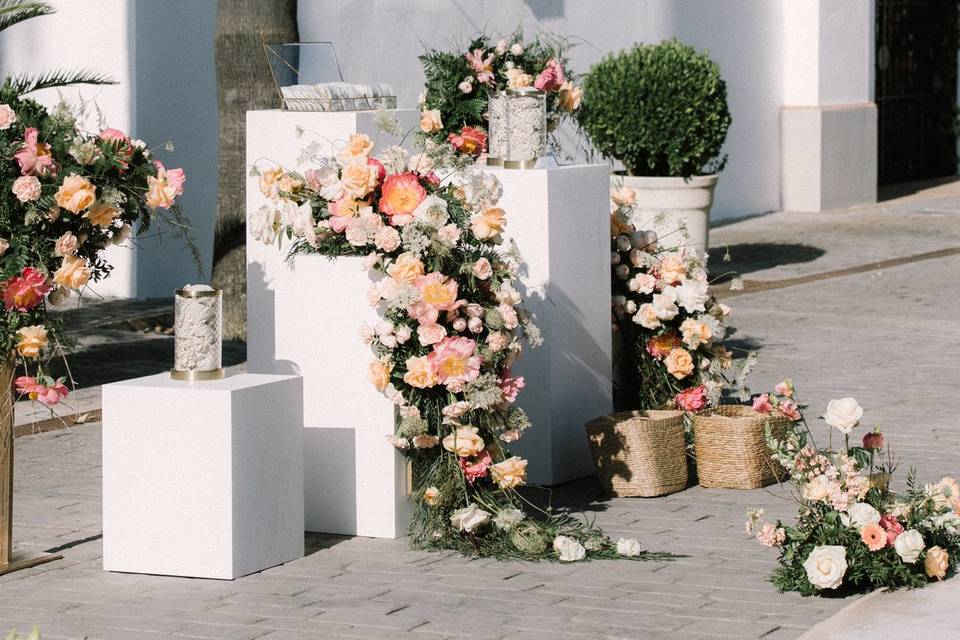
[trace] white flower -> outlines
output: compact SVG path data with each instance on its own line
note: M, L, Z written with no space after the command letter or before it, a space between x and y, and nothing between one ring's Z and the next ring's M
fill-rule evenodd
M460 238L461 233L456 224L451 223L440 228L437 235L440 242L449 247L455 247Z
M846 513L841 513L840 517L845 526L852 526L859 530L870 524L875 524L880 522L880 514L874 507L867 503L863 502L859 502L850 506Z
M553 543L553 549L558 553L560 562L570 562L582 560L586 554L585 548L575 539L562 535L556 537Z
M844 434L849 434L853 428L857 426L863 414L863 410L854 398L848 396L847 398L833 399L828 403L827 409L823 417L828 424L836 428Z
M280 223L280 213L276 208L270 205L264 205L250 214L248 223L250 227L252 237L268 245L273 244L276 238Z
M685 279L681 285L675 288L678 304L683 307L689 312L699 311L704 313L705 309L705 304L709 298L708 288L706 284L695 280Z
M921 534L916 529L912 529L900 534L896 539L894 543L894 547L896 552L904 563L913 564L918 560L920 554L926 546Z
M669 288L662 293L653 295L652 305L658 319L661 320L671 320L680 312L675 302L676 299L675 294L667 292L675 288Z
M835 589L841 585L847 567L845 547L837 545L815 546L803 564L809 582L818 589Z
M475 504L471 504L466 507L456 510L450 517L451 524L459 530L467 533L471 533L488 522L490 517L489 513L480 508Z
M449 216L447 212L447 202L442 198L434 194L426 196L416 208L413 213L414 218L435 228L438 228L446 224L449 220Z
M459 83L458 87L461 92L465 94L470 94L473 90L473 86L471 82L467 79Z
M522 54L524 50L524 48L519 42L514 44L510 47L510 51L513 55L518 56Z
M508 46L506 41L502 39L497 42L495 49L498 54L503 55L507 50Z
M960 531L960 515L953 511L951 511L931 517L928 522L932 528L942 529L952 535L957 535Z
M410 327L406 325L401 325L395 328L394 334L398 343L403 344L409 340L412 335L412 331Z
M817 501L825 499L828 495L830 490L830 480L826 475L820 474L809 481L802 487L802 497L807 500L812 501Z
M616 543L617 553L622 556L629 557L638 557L641 553L641 548L640 541L636 538L620 538Z
M525 518L524 513L518 509L514 508L507 508L500 511L494 519L494 523L500 530L508 530Z

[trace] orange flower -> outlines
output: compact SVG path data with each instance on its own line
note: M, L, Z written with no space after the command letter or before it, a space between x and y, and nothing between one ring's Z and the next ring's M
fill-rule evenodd
M887 536L885 530L878 524L872 523L865 526L861 531L861 539L866 546L872 551L878 551L883 549L887 543Z
M486 150L487 138L486 134L481 130L465 125L459 134L449 133L448 140L455 149L462 153L472 155L479 155Z
M426 192L420 183L416 174L408 172L387 177L383 184L379 206L381 212L389 216L391 225L402 226L410 222L413 218L413 212L426 197Z

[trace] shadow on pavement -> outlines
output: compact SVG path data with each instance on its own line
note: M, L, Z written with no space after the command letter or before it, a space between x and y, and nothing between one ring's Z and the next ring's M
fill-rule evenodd
M718 282L728 281L734 277L783 265L810 262L819 258L826 253L823 249L809 245L799 244L759 243L748 243L725 246L714 246L709 249L709 263L713 281Z

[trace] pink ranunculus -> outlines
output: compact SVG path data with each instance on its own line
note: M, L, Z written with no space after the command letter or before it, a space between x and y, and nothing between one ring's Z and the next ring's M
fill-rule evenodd
M20 275L12 277L2 285L4 304L7 311L16 310L22 312L29 311L38 305L52 288L52 286L42 272L32 267L26 267Z
M512 403L515 401L519 393L525 386L525 380L523 376L511 377L508 373L498 381L498 385L506 401Z
M463 300L458 300L458 284L455 280L446 276L439 272L432 272L425 275L417 276L412 284L421 292L420 300L408 308L408 314L422 324L437 323L440 311L452 311L458 308L463 304Z
M100 131L99 138L102 140L117 143L129 143L130 141L129 137L123 132L114 128L108 128Z
M541 91L547 92L551 92L559 90L565 81L565 76L562 64L556 58L552 58L547 62L543 71L539 74L534 83L535 88Z
M488 451L485 448L475 459L471 460L467 458L459 458L458 462L468 482L473 485L477 479L486 477L489 467L492 463L492 459Z
M702 385L696 387L684 390L677 394L675 399L677 407L684 411L698 411L707 406L706 387Z
M753 410L762 413L771 413L773 406L767 393L763 393L753 399L752 404Z
M897 518L891 514L887 514L880 516L879 525L887 532L887 546L892 547L897 537L904 532L904 528Z
M53 159L50 145L38 141L39 131L33 127L25 129L23 144L13 156L20 166L22 175L52 176L57 174L58 166Z
M427 357L428 361L436 372L438 381L443 384L449 389L454 390L461 388L463 384L476 380L479 376L482 359L476 352L476 340L464 337L445 337L433 346L433 350Z
M802 416L796 403L788 399L780 401L776 408L779 413L791 420L796 421L800 420Z

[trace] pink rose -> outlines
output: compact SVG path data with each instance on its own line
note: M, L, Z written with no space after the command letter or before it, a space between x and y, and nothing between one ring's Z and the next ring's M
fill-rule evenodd
M700 386L684 390L677 394L675 400L678 408L685 411L698 411L702 409L707 405L706 390L706 386L700 385Z
M56 240L54 252L56 256L63 257L76 254L78 246L78 239L72 232L66 231L61 237Z
M796 404L792 400L786 399L778 404L776 408L779 413L793 421L800 420L802 416Z
M16 112L7 104L2 104L0 107L0 130L5 130L10 128L17 120Z
M899 522L896 517L890 514L885 514L879 519L879 524L887 533L887 546L892 547L897 537L904 532L904 528Z
M483 257L475 262L472 267L472 274L482 281L488 279L493 275L493 270L491 264L487 258Z
M772 412L773 407L768 394L764 393L754 398L752 404L753 410L764 414Z
M17 178L12 185L12 191L19 201L24 203L35 201L41 196L41 186L39 181L35 176L29 175Z
M485 448L472 462L465 458L460 458L458 461L463 471L466 478L471 485L478 479L487 476L488 469L492 462L490 454Z
M420 324L417 329L418 338L420 343L425 346L431 345L436 343L443 339L447 333L445 328L441 325L437 323Z
M560 89L565 80L564 70L561 63L556 58L552 58L547 62L543 71L539 74L534 83L535 88L541 91L547 92L556 91Z

